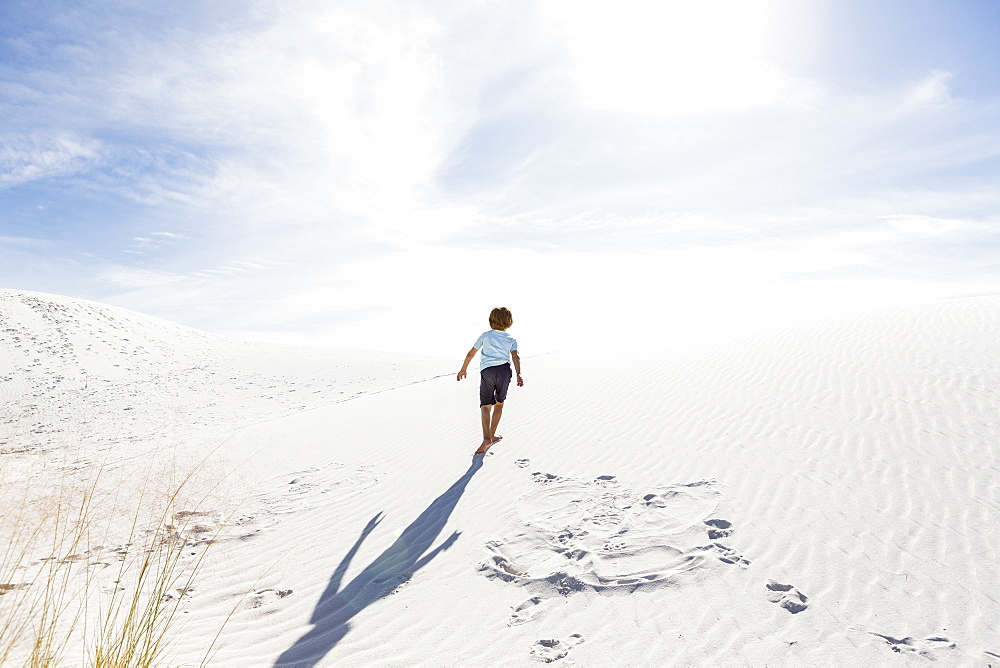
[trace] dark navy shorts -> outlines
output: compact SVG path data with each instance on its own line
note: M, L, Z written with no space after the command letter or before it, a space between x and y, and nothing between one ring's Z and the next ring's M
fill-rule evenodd
M501 403L505 401L508 389L512 376L512 372L510 364L491 366L481 370L480 401L480 406L492 405L496 403Z

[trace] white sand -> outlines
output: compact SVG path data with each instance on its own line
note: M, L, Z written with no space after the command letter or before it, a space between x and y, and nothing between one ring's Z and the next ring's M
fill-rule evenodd
M208 494L196 509L221 534L186 597L167 660L172 664L197 663L229 614L212 663L232 665L528 665L542 660L581 665L890 665L939 660L945 665L1000 665L1000 429L999 297L971 298L846 317L680 349L653 349L643 357L530 355L530 342L522 341L526 387L511 389L500 431L505 437L484 459L470 456L479 442L477 378L454 382L463 351L448 361L352 351L319 351L237 343L110 307L49 295L0 290L0 463L9 486L30 476L36 488L106 461L132 473L110 481L128 488L140 461L181 468L202 461L198 482ZM22 592L0 595L1 608Z

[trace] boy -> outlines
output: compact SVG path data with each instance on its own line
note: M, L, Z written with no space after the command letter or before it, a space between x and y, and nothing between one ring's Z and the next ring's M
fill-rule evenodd
M505 332L513 324L512 313L505 306L492 309L489 319L491 330L482 334L468 353L457 377L458 382L466 377L469 364L477 352L481 350L481 376L480 399L483 442L476 451L476 455L484 455L492 444L501 440L502 436L495 435L501 415L509 384L512 377L510 363L512 358L518 386L523 386L516 340Z

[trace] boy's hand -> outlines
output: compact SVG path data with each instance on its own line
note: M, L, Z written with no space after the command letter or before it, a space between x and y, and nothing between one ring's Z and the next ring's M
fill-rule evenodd
M467 370L468 366L478 351L474 346L468 352L464 362L462 368L457 375L457 381L460 381L467 376Z
M520 374L518 374L517 377L517 386L521 387L524 385L523 380Z

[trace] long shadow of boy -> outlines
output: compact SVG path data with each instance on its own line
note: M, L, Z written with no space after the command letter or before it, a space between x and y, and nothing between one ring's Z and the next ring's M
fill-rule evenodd
M475 457L471 466L461 477L427 507L402 533L397 540L349 583L341 589L340 585L347 568L363 542L382 520L384 516L380 512L369 521L357 540L335 570L310 619L314 626L278 657L274 665L312 666L326 655L350 630L349 620L369 605L386 596L441 552L449 548L459 538L460 532L455 532L436 548L424 555L440 533L473 476L482 467L483 457Z

